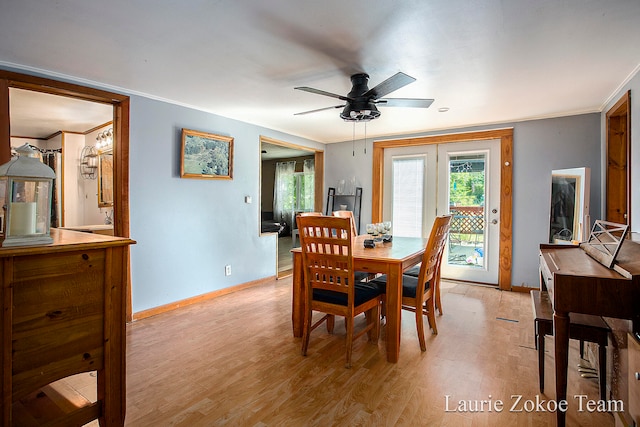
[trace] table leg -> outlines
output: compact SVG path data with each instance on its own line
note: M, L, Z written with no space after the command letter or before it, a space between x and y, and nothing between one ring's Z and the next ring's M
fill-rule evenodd
M568 313L560 312L555 311L553 316L554 322L555 363L556 372L556 401L559 406L562 401L566 401L567 393L567 380L568 358L569 336L569 317ZM565 427L566 413L562 411L558 410L556 414L558 427Z
M302 260L302 256L301 252L293 252L293 256L292 299L292 324L294 337L302 337L305 303L304 281L303 277Z
M386 302L386 338L387 360L392 363L397 363L399 358L401 333L401 314L402 292L402 268L399 266L390 266L387 275Z

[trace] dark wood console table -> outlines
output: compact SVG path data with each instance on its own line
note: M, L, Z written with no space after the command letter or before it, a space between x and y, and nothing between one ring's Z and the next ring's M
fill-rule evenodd
M0 304L3 312L0 326L2 383L0 387L1 411L0 425L5 426L42 424L63 425L83 425L96 418L104 426L123 426L125 417L125 311L128 274L128 246L136 242L129 239L64 230L52 229L53 244L42 246L0 248ZM39 413L35 415L17 414L15 409L21 400L57 380L76 374L97 371L97 401L71 410L51 420ZM28 416L27 421L19 416Z
M567 398L567 377L569 330L569 312L633 320L633 331L638 331L640 323L640 245L627 239L623 244L617 257L616 270L607 268L592 258L581 247L568 245L540 245L540 272L541 290L548 290L554 310L554 326L556 381L556 397L557 403ZM557 426L565 426L565 412L557 411ZM625 272L624 276L619 271Z

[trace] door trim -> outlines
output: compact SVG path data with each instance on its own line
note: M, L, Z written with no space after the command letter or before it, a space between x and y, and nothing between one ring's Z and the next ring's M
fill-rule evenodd
M129 153L130 97L124 95L56 80L0 70L0 128L4 130L0 132L0 164L6 163L11 158L10 135L9 88L17 88L80 99L88 101L113 105L113 114L114 130L117 142L114 148L114 236L130 237L129 172ZM131 282L129 260L126 267L129 272L129 277L125 294L127 299L125 311L127 322L132 321Z
M627 224L631 229L631 184L632 186L631 177L631 92L629 89L606 113L606 140L605 163L605 200L604 205L605 213L608 213L608 195L606 189L608 188L609 176L609 148L611 137L611 133L614 132L611 126L612 117L626 116L626 127L625 131L626 147L626 184L627 188L626 197L626 204Z
M324 151L309 147L286 142L284 141L261 135L260 136L260 146L263 142L275 145L306 151L313 153L314 157L314 211L322 211L324 192ZM262 206L262 160L259 153L259 189L260 201L259 205ZM276 250L276 276L278 279L290 276L293 270L288 270L281 273L278 272L277 248ZM261 222L261 217L258 221L260 235L265 234L261 232L260 226Z
M500 202L501 209L500 216L500 230L498 282L500 290L511 290L512 260L513 245L512 240L512 212L513 202L512 198L513 180L513 128L452 134L446 134L412 138L391 140L375 141L373 145L372 210L372 222L378 222L382 221L384 174L384 149L410 146L496 139L500 139L501 163L500 185L501 189Z

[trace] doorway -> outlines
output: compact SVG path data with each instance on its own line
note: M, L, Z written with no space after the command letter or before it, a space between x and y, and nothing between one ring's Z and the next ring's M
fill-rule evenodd
M387 149L405 147L474 141L499 140L500 152L499 169L499 200L500 210L496 213L497 227L499 231L498 251L499 255L498 274L498 285L501 290L511 290L512 248L512 214L513 148L513 128L452 134L447 134L394 140L376 141L373 145L372 210L372 222L379 222L383 221L384 179L384 154Z
M260 235L276 234L276 266L277 278L289 277L293 272L293 259L290 251L294 245L293 238L293 232L295 228L295 213L302 211L314 211L321 210L324 178L324 153L310 148L296 145L266 137L261 136L260 175Z
M630 201L631 187L629 162L630 154L630 90L606 113L607 134L606 139L606 220L617 223L630 225Z
M394 235L427 238L436 215L451 214L452 218L448 244L443 255L442 276L451 279L498 285L499 237L498 223L500 208L499 186L500 176L499 160L500 156L499 140L482 141L424 145L386 149L385 153L384 204L383 217L392 221Z
M27 144L36 150L44 163L54 170L56 177L53 188L51 227L65 228L111 234L112 200L105 200L106 189L111 189L113 182L112 174L107 173L106 160L117 141L112 138L113 112L112 105L81 100L75 98L9 87L11 140L12 150L22 145Z

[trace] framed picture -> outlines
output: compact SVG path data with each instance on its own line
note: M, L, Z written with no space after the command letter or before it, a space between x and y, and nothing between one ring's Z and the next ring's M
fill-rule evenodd
M233 138L193 130L183 129L182 134L181 159L181 178L212 179L232 179L233 151Z

